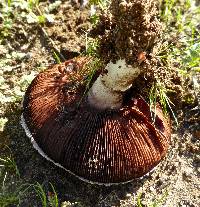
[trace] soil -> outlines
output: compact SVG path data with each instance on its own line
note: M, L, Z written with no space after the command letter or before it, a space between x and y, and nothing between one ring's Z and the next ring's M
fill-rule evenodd
M21 106L21 99L13 103L1 104L0 108L1 116L8 119L3 131L0 131L1 146L1 153L6 153L7 149L6 144L10 148L18 166L20 174L20 180L13 180L12 187L25 183L33 183L38 182L44 185L46 191L52 191L49 182L53 184L58 195L60 203L66 201L66 206L106 207L113 206L118 206L131 207L136 206L138 196L141 195L142 205L147 206L154 201L163 198L162 206L172 207L181 206L196 207L200 206L200 156L200 115L198 101L196 96L193 103L189 105L182 105L182 108L176 111L179 122L178 127L172 120L172 136L170 148L166 157L152 173L142 179L134 181L125 185L107 187L89 184L83 182L61 169L48 162L35 151L20 124ZM55 62L52 52L53 50L53 45L45 35L40 26L27 24L20 22L13 26L13 34L2 44L1 58L7 53L11 53L14 51L27 53L25 58L20 60L13 60L12 70L0 73L6 80L7 90L11 90L15 87L15 83L24 74L30 74L33 70L37 74L42 69ZM80 5L69 1L63 1L58 10L54 10L55 18L55 22L50 24L45 24L43 27L56 46L62 57L66 59L76 56L85 50L85 33L90 27L88 8L80 9ZM36 206L41 206L33 191L21 203L21 207ZM200 76L196 76L197 79L200 83ZM191 87L192 95L195 88ZM47 4L43 1L42 5L43 7Z
M126 1L112 1L110 9L100 16L100 22L94 30L95 34L99 34L101 37L99 49L100 57L106 62L110 61L115 61L121 58L126 60L127 64L130 64L134 67L139 67L142 63L141 69L148 68L147 64L152 66L152 54L153 46L159 42L160 36L162 30L162 26L156 17L158 13L154 1L148 2L144 0L139 2L137 1L131 1L131 3L127 3Z

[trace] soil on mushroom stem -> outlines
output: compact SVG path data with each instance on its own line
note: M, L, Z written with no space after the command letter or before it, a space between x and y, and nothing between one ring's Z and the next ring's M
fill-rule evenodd
M111 9L100 15L100 21L90 32L90 36L99 37L99 45L97 49L99 55L103 62L107 63L111 61L115 62L120 59L125 59L127 64L129 64L141 70L140 76L135 80L133 85L134 91L139 93L148 99L151 88L156 82L162 83L162 87L164 87L168 90L173 90L174 92L170 98L177 103L182 101L182 78L178 75L176 67L168 67L157 57L159 53L162 42L162 34L164 27L161 22L157 19L158 11L157 11L153 1L134 1L130 4L125 2L115 3L119 1L113 0L110 7ZM174 94L176 94L176 99L174 95Z
M74 205L79 206L93 207L96 206L134 206L136 197L142 192L142 201L144 205L150 203L156 199L162 197L167 190L168 194L165 199L165 205L169 207L180 206L200 206L199 189L200 191L200 181L198 180L199 168L199 152L200 130L197 125L199 122L199 114L195 111L190 110L196 105L188 106L186 110L180 110L179 117L181 121L181 126L178 130L174 128L173 131L172 142L167 156L150 176L146 177L142 180L137 180L126 185L115 186L110 188L87 184L80 181L47 161L43 158L34 150L19 123L21 111L20 106L21 98L14 103L5 103L0 105L0 110L2 117L6 117L8 120L0 134L0 148L3 141L5 143L1 146L9 145L15 159L21 175L20 182L16 179L14 184L33 183L38 182L44 185L46 192L50 190L49 181L53 184L58 194L60 201L70 201L71 203L78 202ZM38 66L51 65L54 61L46 40L37 27L33 28L31 25L18 23L13 25L16 30L8 40L10 49L6 44L3 47L10 52L27 52L31 56L26 59L18 60L13 58L13 67L19 65L19 67L11 72L6 72L2 74L6 81L5 86L8 88L2 92L6 93L14 88L16 83L24 74L28 74L35 69L36 73L39 71ZM68 51L81 52L85 47L84 30L89 29L88 13L87 9L80 11L76 5L72 6L70 2L64 1L57 11L55 10L56 24L45 26L46 31L53 40L58 48L65 48L65 54L67 59L69 54L75 54ZM21 206L40 206L40 202L37 198L33 189L31 194L24 199ZM24 36L24 40L18 38L18 34L22 31L19 29L23 25L24 30L28 32L28 39ZM145 85L143 78L139 77L137 84L138 87L143 89ZM44 8L47 2L42 2ZM174 94L174 101L176 98L176 94ZM33 43L29 47L29 42ZM173 127L176 124L172 123ZM29 48L26 50L22 49Z

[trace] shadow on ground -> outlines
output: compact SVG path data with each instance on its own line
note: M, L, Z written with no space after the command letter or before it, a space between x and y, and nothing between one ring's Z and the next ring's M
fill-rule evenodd
M22 183L29 183L34 184L37 182L43 185L46 192L52 191L50 183L52 183L58 195L59 201L69 201L72 203L77 203L77 206L95 207L96 206L120 206L120 201L126 198L127 193L133 194L137 191L139 187L143 185L144 180L136 181L133 183L108 187L85 183L62 169L61 169L45 159L33 148L31 143L20 124L20 117L22 112L19 106L21 104L12 104L7 106L5 116L9 119L5 126L4 131L0 136L1 137L6 137L7 144L11 150L19 170L20 176ZM31 205L32 206L40 206L41 204L33 190L27 197L23 200L21 205L24 207Z

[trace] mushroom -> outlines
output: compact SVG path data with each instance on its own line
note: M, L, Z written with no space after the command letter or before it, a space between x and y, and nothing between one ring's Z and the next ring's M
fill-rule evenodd
M92 86L87 97L85 96L84 79L88 72L86 68L86 58L76 58L54 66L45 71L40 73L32 82L26 91L23 103L24 111L22 117L22 123L27 135L31 138L34 145L41 154L56 164L82 179L90 182L107 184L122 183L127 182L144 175L154 168L166 154L170 138L170 130L167 119L163 116L162 111L159 105L156 106L155 122L152 121L149 106L142 97L138 96L124 101L122 104L112 108L108 107L105 101L106 107L99 107L98 103L91 101L91 91L94 91Z
M113 0L110 7L112 15L103 18L110 29L102 32L102 37L99 49L99 54L102 60L105 64L103 71L88 84L87 78L93 69L89 66L90 58L84 57L75 58L53 66L38 75L32 82L26 91L23 103L24 110L22 117L22 125L37 150L46 158L80 178L89 182L108 185L111 184L124 183L143 176L153 169L161 160L166 155L170 140L170 130L169 119L163 115L160 105L156 104L154 112L152 112L146 101L138 94L125 96L126 92L132 90L131 86L139 75L145 72L148 67L152 67L150 56L149 54L152 50L157 37L160 31L159 23L155 16L156 12L155 0L141 0L143 1L131 0L130 2ZM125 8L120 10L120 15L118 14L119 6ZM154 113L154 120L150 115Z

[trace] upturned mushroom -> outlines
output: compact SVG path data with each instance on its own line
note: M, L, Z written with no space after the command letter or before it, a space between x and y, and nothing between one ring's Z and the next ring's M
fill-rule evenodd
M110 7L111 15L107 15L111 28L110 32L101 36L102 44L101 42L99 52L106 65L102 73L97 77L93 79L87 92L88 85L85 81L91 69L88 65L89 59L85 57L78 57L60 64L55 65L45 71L40 73L32 82L26 91L23 103L24 110L22 117L22 125L37 150L46 158L85 181L95 183L108 185L109 184L124 183L140 177L152 170L161 160L166 154L170 140L170 132L169 119L163 115L161 107L157 104L154 111L155 115L154 121L152 120L150 108L146 101L140 95L128 96L123 95L130 89L138 75L144 73L147 68L151 66L150 56L147 55L153 47L156 40L156 35L159 36L160 25L156 17L155 6L154 1L140 1L131 0L128 4L125 0L122 4L113 0ZM122 45L116 44L124 41L125 49ZM113 46L110 50L108 46L109 43ZM121 14L116 13L118 7ZM125 18L124 26L122 23ZM114 45L112 37L114 36ZM108 57L108 61L104 60Z

